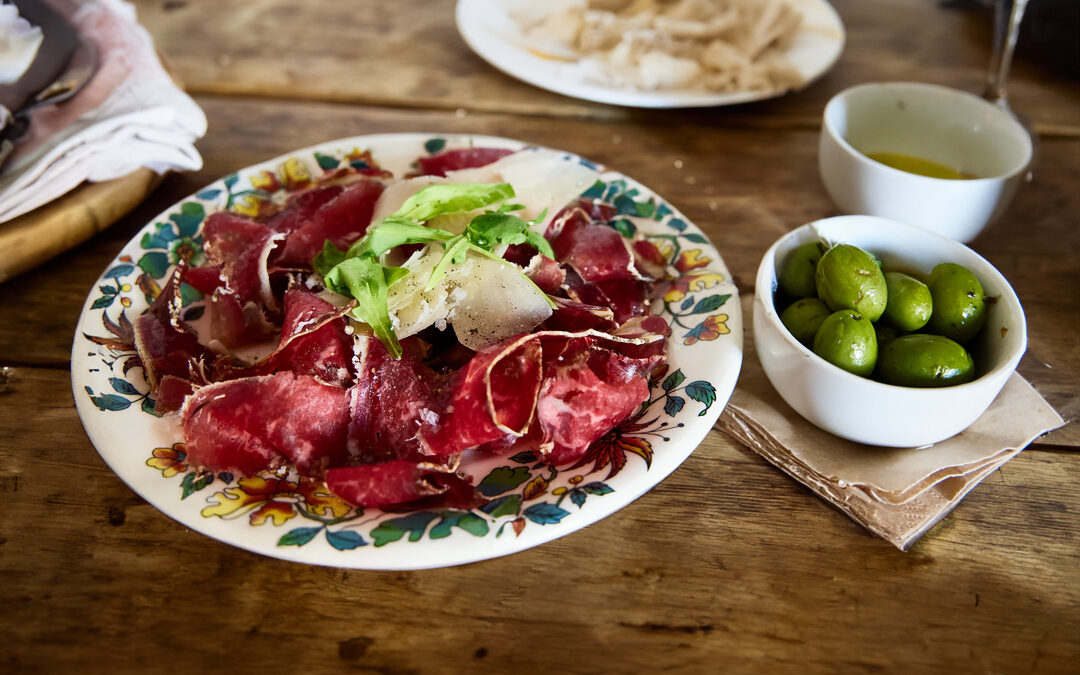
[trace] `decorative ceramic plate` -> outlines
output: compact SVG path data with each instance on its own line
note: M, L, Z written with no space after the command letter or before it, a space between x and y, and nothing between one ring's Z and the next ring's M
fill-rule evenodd
M789 90L727 92L723 93L688 89L649 91L632 88L619 88L583 81L573 70L574 63L541 55L525 47L518 25L508 16L503 4L496 0L459 0L456 9L456 23L461 36L471 49L494 67L513 77L538 87L567 96L601 103L644 108L670 108L724 106L772 98L787 94ZM785 55L803 77L803 88L827 72L838 60L845 44L845 31L840 17L826 0L789 0L803 15L803 25Z
M573 466L549 467L527 451L508 457L464 457L460 468L490 502L469 511L447 509L392 513L352 507L329 493L321 481L268 474L243 479L226 473L199 472L188 466L177 414L158 417L133 342L130 322L147 308L181 258L197 265L205 260L201 230L206 214L225 209L256 214L260 203L311 184L312 177L350 164L358 168L377 166L403 177L417 158L448 149L471 146L528 149L518 141L487 137L392 134L343 139L301 150L231 174L172 207L148 224L109 266L86 301L72 349L72 380L77 409L90 438L108 465L143 498L183 525L230 544L273 557L313 564L370 569L412 569L454 565L514 553L570 533L617 511L660 482L684 461L707 434L733 390L742 359L742 323L737 292L720 257L701 231L657 195L633 180L563 152L564 159L599 169L599 179L583 193L615 205L619 214L609 224L625 236L640 235L657 244L668 260L673 282L656 306L672 328L666 363L652 376L651 394L638 413L592 445L586 457ZM195 321L204 312L204 300L196 289L183 286L184 319Z

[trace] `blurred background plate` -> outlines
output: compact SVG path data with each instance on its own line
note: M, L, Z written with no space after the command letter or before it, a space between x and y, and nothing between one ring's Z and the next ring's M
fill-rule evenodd
M546 90L572 97L601 103L644 108L673 108L723 106L772 98L788 94L789 90L727 92L723 93L689 89L654 91L614 87L580 81L565 74L567 62L540 56L526 48L522 43L520 30L498 0L459 0L456 9L456 23L461 36L471 49L496 68L513 77ZM845 44L845 30L840 17L826 0L791 0L791 4L803 13L803 26L786 55L802 76L804 88L828 71L838 60Z

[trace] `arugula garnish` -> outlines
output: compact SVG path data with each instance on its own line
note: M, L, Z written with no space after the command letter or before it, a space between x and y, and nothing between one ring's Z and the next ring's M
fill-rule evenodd
M509 183L495 184L462 184L429 186L412 195L395 213L377 221L362 238L343 251L327 240L322 251L313 259L313 269L323 276L328 288L340 294L355 298L358 304L349 314L370 327L394 358L400 358L401 348L391 323L388 306L388 290L394 283L410 273L406 268L383 266L378 259L397 246L438 242L444 247L444 253L430 275L425 291L432 290L445 276L448 265L465 263L468 252L472 251L512 267L517 267L495 254L494 249L499 246L528 243L548 257L554 257L550 244L530 227L543 220L546 211L535 220L525 221L510 212L525 209L523 205L505 203L473 218L461 235L421 224L437 216L472 211L514 198L515 192ZM552 300L543 294L550 306L555 306Z

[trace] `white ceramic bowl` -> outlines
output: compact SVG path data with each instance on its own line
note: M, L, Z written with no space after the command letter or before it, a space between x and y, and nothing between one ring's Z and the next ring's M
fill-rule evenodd
M866 444L895 447L917 447L939 442L964 430L987 409L1015 369L1026 348L1026 323L1023 309L1009 283L989 262L962 244L917 227L872 216L842 216L809 223L783 236L765 253L757 273L753 315L754 342L761 363L770 382L788 404L813 424L843 438ZM969 268L980 281L988 298L986 323L974 346L977 378L969 383L943 388L910 388L885 384L847 372L823 360L796 340L782 324L773 301L780 267L788 254L800 245L817 240L856 245L879 257L888 268L926 275L940 262L953 262Z
M967 243L1001 215L1026 175L1032 155L1032 141L1025 129L1008 113L972 94L936 85L915 83L874 83L852 87L834 96L825 108L819 146L819 169L826 189L839 208L848 213L876 215L916 225ZM865 153L897 153L932 161L977 177L965 180L933 178L902 171L868 158Z

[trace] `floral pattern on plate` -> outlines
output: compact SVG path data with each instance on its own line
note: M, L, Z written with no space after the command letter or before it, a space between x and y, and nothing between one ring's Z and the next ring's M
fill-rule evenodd
M567 153L567 161L580 161L603 172L582 194L611 204L618 213L608 224L628 238L639 234L657 245L667 261L671 279L655 307L673 328L667 362L650 378L651 394L635 415L598 440L578 463L558 468L542 463L529 451L506 457L465 457L461 467L489 502L470 511L447 509L394 512L354 507L331 494L322 481L279 472L249 477L198 471L188 465L178 423L156 416L135 345L131 320L151 304L175 265L182 260L198 266L204 259L201 227L208 213L224 209L257 216L268 203L310 186L315 177L347 166L371 175L406 175L417 157L468 145L525 148L507 139L399 134L345 139L300 151L227 176L174 206L145 227L108 268L87 301L73 349L73 384L80 415L99 452L120 476L159 509L187 525L223 541L269 555L311 563L375 569L408 569L456 564L512 553L571 532L617 510L663 479L689 455L711 427L732 390L741 360L741 320L737 295L719 256L701 232L658 196L632 180ZM202 294L185 284L181 290L185 320L197 321L205 311Z

